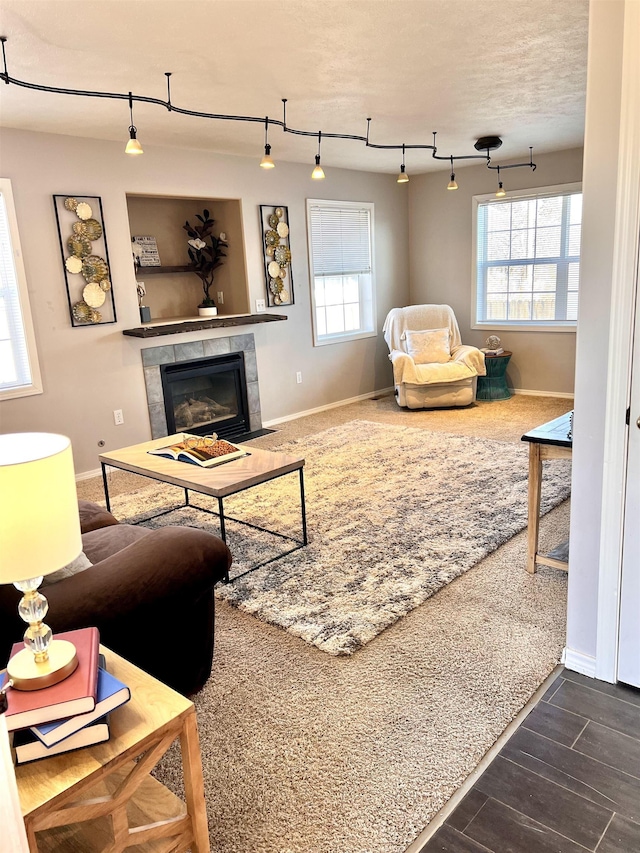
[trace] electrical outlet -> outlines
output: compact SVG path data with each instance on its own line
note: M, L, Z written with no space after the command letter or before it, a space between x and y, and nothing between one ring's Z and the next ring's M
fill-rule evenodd
M258 313L265 312L266 310L266 301L263 299L257 299L256 302L256 312Z
M297 384L301 384L303 380L302 379L302 372L298 371L296 374L296 380Z
M114 425L120 425L124 424L123 410L118 410L113 410Z
M217 294L218 302L220 305L224 304L224 295L223 291L218 291Z

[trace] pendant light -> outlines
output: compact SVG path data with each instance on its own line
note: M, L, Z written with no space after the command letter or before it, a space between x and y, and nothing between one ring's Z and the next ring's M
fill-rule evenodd
M500 179L500 168L498 165L497 167L498 185L498 189L496 193L496 198L502 198L506 196L506 191L504 190L502 181Z
M216 114L199 110L181 108L172 104L170 86L171 72L164 72L167 79L167 100L163 101L155 97L139 95L137 100L163 107L168 111L199 118L221 121L265 123L265 151L259 166L266 169L276 166L271 157L271 149L268 141L269 119L255 116ZM441 162L451 161L450 181L447 186L448 191L459 189L455 179L454 158L484 160L487 167L493 170L498 167L491 164L491 153L502 146L502 139L495 134L478 138L474 144L475 154L442 156L437 153L436 131L432 131L433 143L412 143L411 148L431 151L432 157ZM126 93L91 91L36 84L15 78L8 72L6 52L7 36L0 35L1 66L0 77L3 83L47 93L124 100L128 99ZM405 166L405 145L376 144L370 141L370 128L371 118L367 118L366 136L350 133L330 133L332 138L364 143L367 148L380 149L403 149L403 160L397 180L401 184L409 181ZM130 91L128 95L130 111L129 139L125 149L127 154L136 155L144 153L137 136L137 130L133 122L133 97ZM287 126L286 111L287 98L282 98L283 108L282 121L274 119L270 121L283 132L312 137L317 133ZM321 131L318 135L318 151L312 176L313 180L322 180L325 176L320 160ZM513 163L504 168L529 168L534 171L537 167L533 160L531 145L529 162ZM501 198L506 194L499 177L497 197Z
M133 114L132 109L133 101L131 92L129 92L130 120L129 132L130 136L125 148L125 153L132 155L139 155L144 153L141 145L136 136L137 130L133 122Z
M458 186L455 180L454 166L453 157L451 157L451 171L450 180L447 186L447 190L457 190Z
M397 178L397 183L404 183L409 182L409 177L405 171L405 146L403 143L402 148L403 154L401 167L400 168L400 172Z
M265 140L264 155L259 164L262 169L271 169L275 168L275 164L271 156L271 147L268 141L268 126L269 120L267 116L265 119Z
M314 180L321 180L325 178L325 174L320 164L320 155L321 135L321 131L319 131L318 136L318 152L315 158L315 166L310 177Z

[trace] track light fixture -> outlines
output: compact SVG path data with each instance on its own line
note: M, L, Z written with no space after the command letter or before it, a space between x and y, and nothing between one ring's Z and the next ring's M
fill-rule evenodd
M318 152L315 157L315 166L310 177L315 180L321 180L325 178L325 174L320 163L320 150L322 133L320 130L318 133Z
M397 183L405 183L409 182L409 177L405 171L405 146L403 143L402 148L403 156L399 174L397 178Z
M265 123L265 154L260 164L264 168L273 168L275 165L270 155L270 146L267 138L269 122L281 128L282 132L318 138L318 153L315 158L316 164L312 174L313 180L320 180L326 177L320 163L321 132L295 129L286 125L286 98L283 98L283 121L251 116L209 113L177 107L170 102L170 72L165 72L167 79L167 101L149 96L97 91L72 89L28 82L11 77L8 73L5 46L7 36L0 36L4 69L0 74L0 79L6 84L13 84L23 88L43 92L93 98L120 100L129 100L131 123L129 129L130 138L124 151L130 154L143 154L142 147L137 139L137 130L133 122L133 100L160 106L170 112L206 119L227 121ZM451 161L451 176L447 189L454 190L458 188L453 167L454 155L438 155L436 144L436 132L433 132L433 144L415 144L407 146L396 144L378 144L370 142L370 126L371 118L367 118L367 129L366 136L338 133L325 133L326 137L363 142L367 148L386 150L403 150L403 162L397 179L398 183L408 182L404 163L405 147L420 150L430 150L433 160ZM455 155L456 160L482 159L489 170L528 167L535 171L537 165L533 163L531 146L529 162L517 163L499 167L491 164L491 152L503 145L499 136L485 136L478 139L474 146L478 154Z
M451 155L451 169L450 180L447 186L447 190L458 190L458 185L455 180L454 163L454 159Z
M133 100L132 93L129 91L130 121L129 131L130 137L125 148L125 153L132 155L138 155L144 153L141 145L136 136L137 130L133 121Z
M268 141L268 130L269 118L265 117L265 140L264 155L261 160L259 165L264 169L274 169L275 164L271 156L271 147Z
M530 167L534 172L537 168L532 158L532 146L530 146L530 159L528 163L505 165L492 165L490 160L489 149L487 149L487 168L497 171L498 183L498 189L496 193L496 198L502 198L506 196L506 192L503 187L503 184L500 178L500 170L525 166ZM478 140L475 145L477 149L481 145L486 148L486 144L488 140L494 143L493 148L499 147L503 142L498 137L486 137Z

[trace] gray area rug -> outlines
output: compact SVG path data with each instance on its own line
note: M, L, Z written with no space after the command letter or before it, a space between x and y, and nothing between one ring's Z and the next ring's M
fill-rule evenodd
M270 563L231 584L218 586L217 595L235 606L334 655L350 655L523 529L527 523L528 446L360 420L355 420L277 448L304 454L309 538L308 547ZM225 500L225 513L269 529L300 537L300 517L297 473ZM231 521L228 525L228 542L235 559L231 577L287 548L286 541ZM160 485L126 497L118 515L136 518L176 499L176 489ZM571 464L555 460L543 477L542 513L569 497ZM145 523L148 527L186 523L218 532L217 518L186 507ZM193 503L211 507L206 497L193 494Z

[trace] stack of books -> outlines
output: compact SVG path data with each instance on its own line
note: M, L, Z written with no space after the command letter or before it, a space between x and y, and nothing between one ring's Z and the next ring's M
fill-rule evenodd
M12 689L7 690L8 707L5 716L8 730L13 734L13 750L16 764L21 764L103 742L110 739L108 713L130 700L130 689L106 670L104 656L99 654L99 635L96 627L56 634L56 639L68 640L75 645L79 662L75 671L63 681L53 686L33 691L20 691ZM16 643L12 650L10 658L23 648L23 643ZM5 683L6 671L0 674L0 687Z

